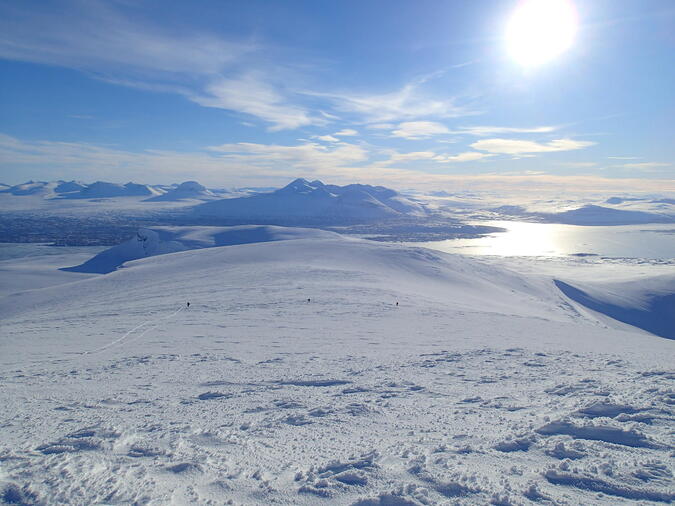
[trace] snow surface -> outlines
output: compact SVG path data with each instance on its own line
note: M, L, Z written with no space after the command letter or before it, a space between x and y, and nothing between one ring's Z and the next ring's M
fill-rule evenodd
M628 326L609 328L556 288L553 277L533 272L521 275L497 265L423 249L330 236L190 250L132 261L116 272L54 287L27 291L0 298L3 334L0 357L0 493L5 502L31 504L353 504L357 505L474 504L653 504L675 502L673 483L674 342Z
M103 251L79 265L63 269L71 272L94 273L108 273L114 271L125 262L142 258L193 249L230 245L281 240L338 237L336 233L312 229L257 225L243 225L228 227L206 227L202 226L186 227L161 227L141 228L132 239Z
M74 262L84 262L101 249L96 247L82 248L57 248L49 246L39 246L54 249L53 253L48 255L37 255L29 257L11 258L0 260L0 297L21 291L63 284L91 277L93 274L72 272L66 272L60 269L70 266ZM77 249L81 251L73 254L72 249Z

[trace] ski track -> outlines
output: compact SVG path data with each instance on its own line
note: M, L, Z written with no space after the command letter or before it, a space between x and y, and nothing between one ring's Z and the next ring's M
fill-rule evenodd
M182 306L172 313L168 315L152 320L145 321L128 331L121 337L104 346L94 350L90 351L85 351L81 354L87 355L88 354L96 354L124 341L127 337L137 330L146 325L152 325L163 320L169 319L182 311L186 307ZM151 327L147 329L136 338L139 339L149 331L157 327ZM129 340L134 341L135 339Z

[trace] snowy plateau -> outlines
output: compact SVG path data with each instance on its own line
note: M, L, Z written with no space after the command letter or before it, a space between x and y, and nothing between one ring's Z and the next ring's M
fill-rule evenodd
M581 257L562 261L468 257L402 244L371 241L326 230L265 225L213 226L159 225L138 227L125 243L84 253L0 260L3 289L0 293L0 500L7 504L214 504L267 504L391 506L450 504L667 504L675 502L673 479L675 448L675 271L673 262L608 262ZM40 199L42 212L59 204L70 214L89 209L82 194L132 199L134 210L146 205L191 205L186 214L233 213L235 209L299 210L313 205L319 216L355 217L356 210L369 209L378 219L391 215L427 216L433 205L376 187L337 187L299 180L276 192L212 191L194 183L172 187L104 186L52 183L3 190L4 210L29 208L19 199ZM672 205L652 198L623 211L646 214ZM615 216L591 208L591 215Z

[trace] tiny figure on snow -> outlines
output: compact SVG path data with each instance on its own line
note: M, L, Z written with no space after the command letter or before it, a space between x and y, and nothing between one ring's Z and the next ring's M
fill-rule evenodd
M190 307L190 303L191 302L187 301L186 306L188 309Z
M399 303L397 300L395 304L398 308L399 305Z
M308 304L311 300L309 297L307 300Z

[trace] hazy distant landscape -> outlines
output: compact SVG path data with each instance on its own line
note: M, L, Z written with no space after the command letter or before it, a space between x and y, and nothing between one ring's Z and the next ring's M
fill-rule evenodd
M597 204L547 201L531 202L531 209L521 205L496 205L509 196L503 194L498 200L488 196L463 199L461 195L426 195L418 193L400 193L387 188L368 185L348 185L343 187L298 179L279 189L259 188L210 190L196 182L186 182L179 185L153 186L131 183L124 185L100 182L89 184L74 182L30 182L0 189L0 232L6 242L53 242L58 245L114 245L131 236L137 227L153 225L234 225L251 223L329 228L343 233L365 235L378 240L423 241L476 237L497 231L499 227L465 223L498 219L597 226L675 223L675 201L658 194L639 197L616 197L596 196Z

